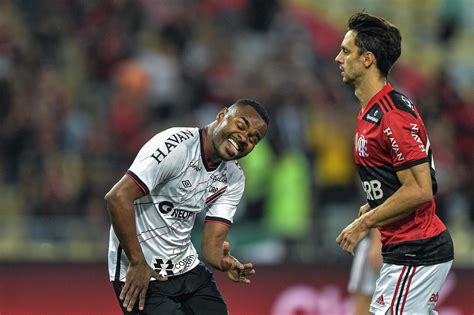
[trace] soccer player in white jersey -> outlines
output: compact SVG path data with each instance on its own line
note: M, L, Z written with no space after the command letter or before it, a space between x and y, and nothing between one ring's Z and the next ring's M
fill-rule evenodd
M202 128L171 128L157 134L143 146L125 175L115 184L105 197L112 225L110 235L108 259L109 263L109 275L124 314L229 314L226 305L216 285L213 275L200 260L191 240L191 233L196 215L202 211L206 211L206 216L201 251L204 260L215 269L225 272L230 280L239 283L251 283L247 277L255 273L252 263L242 263L230 255L230 244L225 241L235 212L244 190L244 175L236 160L250 153L267 132L269 120L266 110L256 101L241 99L218 113L215 121Z

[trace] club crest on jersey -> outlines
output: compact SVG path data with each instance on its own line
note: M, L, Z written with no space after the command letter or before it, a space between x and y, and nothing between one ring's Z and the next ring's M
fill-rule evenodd
M363 135L360 135L356 134L356 149L360 157L368 157L369 155L367 151L367 144L368 142Z
M169 258L165 263L163 258L155 257L153 258L154 262L153 264L154 266L154 270L160 275L165 277L174 275L173 268L174 267L173 263Z

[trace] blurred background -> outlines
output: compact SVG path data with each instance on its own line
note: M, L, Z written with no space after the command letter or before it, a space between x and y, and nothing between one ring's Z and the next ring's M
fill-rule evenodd
M361 10L387 18L402 30L402 56L388 77L393 86L413 99L424 119L433 148L439 188L437 213L448 226L455 243L455 263L439 303L440 314L474 314L474 301L461 297L474 296L474 55L474 0L377 1L307 0L1 0L0 5L0 314L119 314L119 309L108 280L106 261L110 223L102 197L125 172L141 146L156 133L172 126L204 126L212 121L220 109L240 98L251 98L267 106L272 120L268 136L241 164L246 171L247 187L229 236L234 256L255 263L258 272L252 285L241 288L216 275L232 314L335 314L350 314L350 303L346 288L352 258L337 247L334 238L355 216L364 199L352 158L353 138L358 105L351 88L343 84L335 60L350 14ZM203 218L196 223L194 241L199 249Z

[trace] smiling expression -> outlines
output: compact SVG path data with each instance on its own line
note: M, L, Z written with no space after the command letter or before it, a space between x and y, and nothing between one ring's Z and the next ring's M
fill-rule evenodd
M221 159L226 160L234 160L243 157L251 152L255 146L265 135L267 131L267 125L257 112L250 106L235 106L222 110L218 115L216 120L217 124L214 130L212 140L213 147L217 156Z

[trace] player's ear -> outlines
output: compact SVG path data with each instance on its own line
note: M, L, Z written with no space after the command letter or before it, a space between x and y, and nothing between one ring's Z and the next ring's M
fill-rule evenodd
M372 52L368 51L364 53L363 54L363 62L365 67L368 68L373 64L377 61L376 60L375 56Z
M222 110L221 109L217 115L216 120L219 122L223 119L225 115L228 111L228 108L226 107L225 106Z

